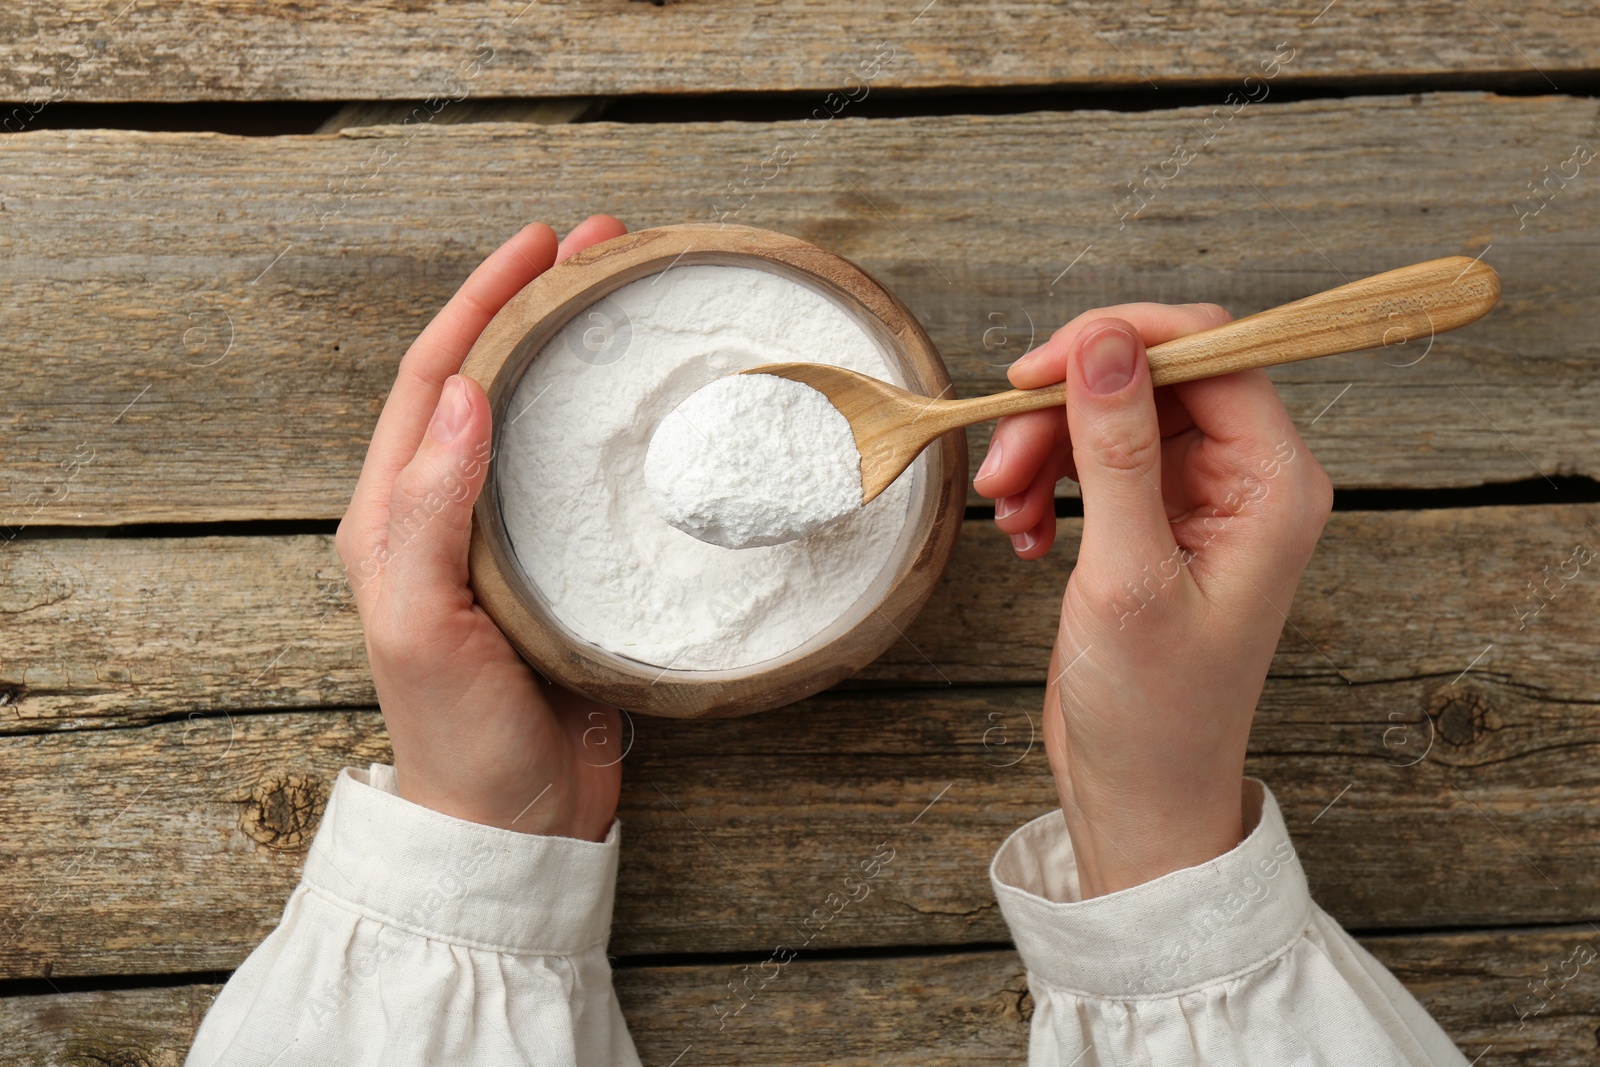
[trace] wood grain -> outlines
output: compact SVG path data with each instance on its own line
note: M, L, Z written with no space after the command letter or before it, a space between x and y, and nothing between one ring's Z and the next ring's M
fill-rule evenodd
M1020 961L1010 950L966 954L822 960L800 956L721 1030L715 1004L726 995L725 983L743 978L737 965L692 965L625 968L615 973L617 991L643 1063L666 1064L692 1044L695 1062L713 1065L847 1065L963 1063L1016 1065L1023 1060L1033 1007ZM1544 979L1580 946L1592 949L1600 938L1588 927L1487 934L1447 934L1364 939L1365 946L1396 973L1470 1058L1492 1046L1496 1063L1564 1067L1593 1064L1595 1027L1600 1026L1600 983L1576 979L1550 997L1547 1009L1520 1024L1515 1007L1534 1005L1526 983ZM46 1067L77 1067L88 1062L177 1067L218 985L63 994L0 1000L0 1039L19 1061Z
M44 1067L181 1067L201 1020L221 987L217 985L189 985L0 999L0 1040L11 1053L14 1062Z
M1373 7L1289 8L1256 0L1235 4L1211 0L1147 12L1103 0L1086 0L1069 9L1035 0L996 8L982 0L942 0L936 5L815 1L803 4L595 3L555 0L530 9L524 0L476 0L442 8L399 0L360 0L331 9L284 3L257 5L224 0L122 9L90 0L9 5L0 21L0 96L11 99L133 100L354 99L486 96L811 90L822 108L827 90L857 95L864 87L1115 87L1154 92L1155 84L1224 83L1242 93L1258 93L1263 73L1282 81L1337 78L1350 81L1474 72L1545 86L1600 65L1600 37L1579 0L1549 0L1477 14L1396 3Z
M208 710L367 705L376 703L355 605L331 536L17 540L0 551L0 606L8 635L0 658L0 719L11 733L135 721Z
M375 701L357 617L329 536L18 540L0 551L0 614L6 621L6 642L0 650L0 734L134 724L197 713L371 705ZM1274 680L1306 680L1329 716L1352 694L1371 686L1448 682L1468 668L1502 686L1555 700L1600 701L1593 663L1595 620L1600 617L1600 584L1578 547L1600 552L1600 505L1335 513L1305 574L1271 670ZM1082 520L1062 519L1057 550L1034 564L1020 562L991 522L966 522L946 577L902 640L851 680L850 685L947 687L952 684L1039 684L1046 669L1061 595L1074 558ZM1419 716L1425 705L1406 703Z
M1600 202L1554 177L1590 132L1591 100L1458 94L1255 105L1217 121L1208 109L834 121L815 134L781 123L376 126L327 137L239 138L95 131L41 132L9 140L0 186L0 252L13 267L0 281L0 380L7 392L8 475L0 482L0 523L8 527L249 518L335 518L343 512L399 355L474 264L529 218L569 227L594 210L614 210L635 227L717 218L789 232L853 258L907 303L943 352L960 396L1002 388L1004 365L1079 310L1128 300L1215 301L1242 315L1413 260L1481 253L1506 281L1500 308L1416 354L1391 349L1285 366L1271 372L1309 442L1339 487L1459 486L1597 471L1600 432L1590 278L1600 272ZM1180 143L1197 153L1185 166L1164 166Z
M1005 939L985 872L994 850L1009 832L1057 803L1038 736L1040 689L1006 688L831 693L761 717L687 722L637 717L624 730L623 852L613 952L769 951L834 891L845 873L886 844L895 854L877 892L824 928L810 947L967 944ZM353 711L208 715L133 728L15 736L0 739L0 818L13 829L0 847L0 976L184 972L234 967L274 924L293 885L337 769L390 758L379 715ZM1358 928L1562 922L1590 908L1600 887L1600 771L1591 755L1600 738L1595 705L1472 674L1338 688L1315 677L1274 681L1263 698L1249 769L1274 787L1320 901L1341 921Z

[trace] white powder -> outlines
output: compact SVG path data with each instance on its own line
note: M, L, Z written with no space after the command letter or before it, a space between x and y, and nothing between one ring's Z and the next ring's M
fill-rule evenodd
M669 525L656 513L643 478L646 453L658 425L688 395L719 378L766 362L823 361L905 385L869 335L830 299L795 281L752 267L681 265L625 286L574 318L547 343L513 391L499 435L497 482L508 540L523 570L554 616L582 639L645 663L678 669L715 670L751 665L793 650L857 609L857 603L890 564L907 518L913 480L903 477L865 508L801 540L737 551L706 543Z
M848 419L820 391L803 383L767 374L734 374L697 390L660 423L651 441L644 466L645 483L658 514L671 525L704 541L734 549L778 544L813 533L861 508L860 457Z

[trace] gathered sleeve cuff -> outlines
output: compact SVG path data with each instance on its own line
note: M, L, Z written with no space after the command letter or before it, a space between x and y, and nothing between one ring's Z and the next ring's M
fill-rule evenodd
M279 924L242 964L217 997L200 1027L186 1065L382 1063L403 1066L531 1062L561 1067L636 1067L639 1061L616 1000L606 951L620 850L620 823L614 820L603 843L521 833L459 820L399 797L392 767L375 763L365 770L345 767L335 782L302 873Z
M464 821L411 802L397 795L394 767L375 763L366 771L347 767L337 778L304 868L303 881L310 890L341 907L422 937L511 954L569 956L608 942L620 848L620 823L614 820L604 842L528 834Z
M1082 900L1072 843L1060 809L1031 821L1007 838L991 865L992 886L1024 963L1034 1003L1028 1063L1086 1066L1132 1063L1181 1063L1194 1065L1315 1063L1330 1067L1411 1067L1468 1063L1436 1023L1400 983L1314 903L1276 802L1262 782L1246 778L1242 816L1247 837L1232 850L1214 859L1111 894Z

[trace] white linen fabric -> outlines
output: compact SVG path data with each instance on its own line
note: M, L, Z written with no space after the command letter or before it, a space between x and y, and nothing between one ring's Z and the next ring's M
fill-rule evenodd
M460 820L407 801L397 795L393 767L374 763L368 771L345 767L336 780L297 886L278 926L237 970L206 1014L186 1065L350 1065L442 1067L449 1065L638 1065L639 1061L613 993L606 952L620 844L620 823L614 822L604 843L519 833Z
M199 1029L186 1065L539 1065L631 1067L640 1063L614 994L606 953L620 844L620 822L602 843L516 833L454 819L398 797L392 766L377 764L339 774L297 886L279 924L226 984ZM1465 1059L1410 994L1312 901L1273 797L1259 782L1246 780L1246 840L1223 857L1108 896L1079 902L1075 861L1060 810L1031 821L1003 843L990 870L993 887L1025 965L1035 1003L1028 1058L1031 1067L1320 1063L1329 1067L1466 1064Z
M993 888L1025 965L1034 1002L1029 1065L1154 1065L1313 1064L1331 1067L1467 1064L1466 1059L1406 989L1313 901L1275 800L1260 780L1245 779L1245 840L1223 856L1119 892L1081 901L1071 841L1060 809L1025 824L1001 846L990 869Z

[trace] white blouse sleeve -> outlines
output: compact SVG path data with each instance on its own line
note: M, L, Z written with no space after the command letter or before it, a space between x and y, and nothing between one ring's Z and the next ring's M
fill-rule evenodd
M1275 800L1260 781L1245 779L1245 841L1221 857L1106 896L1081 901L1071 842L1060 809L1027 823L1002 845L990 869L994 890L1024 963L1034 1003L1028 1063L1034 1067L1088 1067L1119 1064L1262 1065L1317 1064L1326 1067L1388 1067L1392 1065L1464 1065L1467 1061L1429 1015L1392 975L1313 902Z
M620 823L614 822L604 843L518 833L459 820L404 800L395 792L393 767L374 763L367 772L346 767L336 780L298 884L276 929L247 958L208 1011L186 1061L187 1066L358 1063L405 1065L532 1063L544 1065L637 1065L639 1061L613 992L607 944L620 845Z

